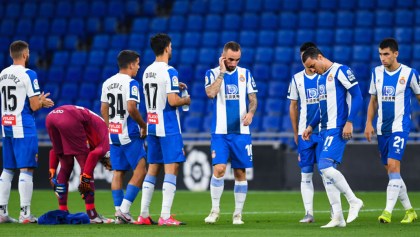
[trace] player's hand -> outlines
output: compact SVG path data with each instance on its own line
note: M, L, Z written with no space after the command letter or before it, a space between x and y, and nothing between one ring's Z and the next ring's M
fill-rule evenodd
M302 139L307 141L309 140L313 130L314 129L310 126L308 126L304 131L302 134Z
M179 82L179 89L181 90L188 89L187 85L185 83L181 82Z
M54 102L49 98L47 98L50 94L49 92L45 94L43 93L45 92L42 92L39 97L40 102L43 108L49 108L53 106L54 106Z
M54 188L54 183L52 181L53 178L55 178L55 174L56 170L54 169L49 169L49 179L51 187Z
M93 196L93 192L94 190L92 189L90 184L92 177L84 173L80 176L80 183L78 187L78 191L79 191L83 199L85 199L87 195L92 194Z
M253 114L251 113L247 113L243 118L243 125L245 126L249 126L252 122L253 118Z
M342 136L344 140L350 140L352 138L353 130L353 124L350 122L346 122L345 127L344 125Z
M298 144L298 135L296 132L294 135L294 141L297 146Z
M144 139L147 135L147 128L141 128L140 131L140 137Z
M56 178L52 178L51 181L55 195L60 199L64 196L63 195L67 193L67 189L66 184L62 184L58 183L57 179Z
M224 73L226 72L226 68L225 61L226 63L226 58L222 55L219 59L219 60L220 73Z
M107 151L107 152L104 157L100 160L100 162L105 168L107 170L111 171L112 169L112 167L110 161L110 151Z
M183 105L190 105L191 104L191 100L190 95L186 95L188 96L182 97L183 103Z
M364 133L365 136L369 143L370 142L371 142L372 137L374 134L374 129L372 123L366 123L366 125Z

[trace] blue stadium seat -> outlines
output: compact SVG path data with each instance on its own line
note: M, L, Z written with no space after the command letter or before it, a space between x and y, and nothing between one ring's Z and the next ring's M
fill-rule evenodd
M220 42L221 40L220 44L223 45L228 42L231 41L236 41L237 43L238 39L238 32L234 31L223 31L221 36L220 38Z
M289 82L291 78L291 77L288 64L282 64L276 63L271 66L271 78L274 80ZM258 86L259 88L259 85Z
M264 116L263 119L261 127L261 130L264 132L279 132L280 130L280 117L278 116L268 115L270 116Z
M67 33L72 34L79 36L83 36L86 33L85 28L85 24L83 18L73 18L69 20L69 25Z
M92 107L91 111L92 110L95 113L99 115L101 114L101 101L99 100L94 100Z
M415 25L419 25L420 23L420 9L416 9L415 12ZM419 2L420 4L420 1Z
M277 33L277 45L280 46L290 46L295 44L295 31L291 30L278 30Z
M197 32L186 32L184 36L183 42L183 46L186 47L197 47L201 46L201 33Z
M20 19L17 25L16 34L21 35L31 35L32 31L32 20L26 19Z
M149 19L147 18L142 17L140 18L135 18L133 22L132 29L131 28L132 33L144 33L148 32L149 26Z
M100 81L101 79L101 69L98 67L87 67L83 74L83 81L90 83L88 82L96 83Z
M227 12L234 13L243 13L245 10L245 1L229 0L227 0L226 6L227 8Z
M109 35L101 34L103 35L96 35L93 40L92 47L92 49L108 49L109 47L110 38Z
M34 27L33 31L32 31L34 35L46 35L49 31L50 26L49 23L48 19L44 18L39 18L41 19L36 19L34 26Z
M85 107L83 108L87 108L91 110L93 109L93 108L91 100L83 99L78 99L75 101L75 105Z
M261 97L261 100L265 98L267 94L268 88L267 83L263 81L259 80L258 75L256 75L256 77L252 74L256 82L258 91L257 95L258 101L259 106L257 108L257 112L260 113L264 104L260 99Z
M175 1L172 8L172 12L170 12L174 15L184 15L188 13L189 9L189 2L187 1Z
M350 29L337 29L336 31L336 35L335 40L336 44L342 44L340 45L348 44L346 45L354 43L353 42L353 31Z
M395 22L396 26L403 26L410 27L413 25L414 21L414 14L412 10L397 10L396 13Z
M87 1L81 0L76 2L75 1L73 8L72 17L84 17L88 16L89 12L89 3Z
M204 47L217 47L219 46L218 41L219 43L219 33L217 32L204 32L203 35L202 39L202 43Z
M315 31L311 29L299 29L297 32L296 40L296 44L299 45L300 45L305 42L312 41L314 41L315 37Z
M358 2L357 6L359 9L368 10L374 9L376 6L375 1L368 1L362 0L358 0Z
M73 99L71 99L65 98L64 96L60 98L55 104L56 108L57 107L64 105L72 105L73 103Z
M171 38L172 47L175 48L180 48L182 45L183 36L184 34L176 32L169 32L169 35ZM149 43L149 39L147 39L147 46ZM174 53L173 51L172 53ZM175 52L176 54L176 51Z
M53 35L58 35L60 36L65 34L66 32L67 34L67 22L65 18L54 18L52 22L50 32Z
M59 98L60 86L58 83L49 82L45 84L45 86L41 89L46 93L48 93L49 91L50 95L49 98L50 98L54 101L55 101Z
M223 20L223 29L226 30L236 30L239 28L237 27L241 25L241 18L239 15L235 14L225 14Z
M109 78L116 74L118 72L118 68L114 66L105 66L102 72L102 81L104 81ZM100 90L99 87L98 90Z
M207 96L205 92L205 89L203 81L195 81L197 82L193 82L191 87L188 88L190 88L189 91L192 97L193 96L195 98L199 98L203 99L208 97Z
M380 9L392 9L397 5L394 2L394 0L380 0L382 1L377 1L377 8Z
M373 43L372 38L373 40L373 30L370 28L356 28L354 34L354 43L359 44L369 44Z
M284 106L281 105L285 103L284 102L283 100L278 98L274 98L268 97L265 102L264 107L264 115L275 115L280 117L280 116L284 114Z
M368 11L357 11L356 14L356 26L363 27L373 27L374 25L374 16L372 12ZM369 2L371 1L367 1L365 2Z
M299 13L299 29L304 29L315 28L316 26L317 21L317 17L315 13L313 12L303 12L303 11Z
M121 1L115 0L113 0L108 3L107 16L112 17L121 18L123 17L125 12L125 8Z
M281 131L284 132L293 132L293 127L291 123L290 117L287 115L283 115L281 119L282 120L281 123Z
M208 2L207 1L193 0L190 5L189 14L196 14L203 15L208 12L209 8Z
M258 30L259 24L259 18L257 14L249 13L244 13L242 17L242 25L241 29L244 30Z
M376 26L383 27L392 27L393 25L394 20L394 16L392 11L380 10L381 11L376 11Z
M393 35L393 29L387 28L375 28L374 35L374 40L375 42L379 42L383 40L385 38L394 36Z
M71 82L67 82L63 84L61 88L61 94L60 98L65 98L69 100L71 100L75 99L79 96L78 89L78 84L76 83Z
M79 40L77 36L75 35L66 35L64 38L64 49L70 50L74 50L78 48Z
M336 10L338 6L337 1L325 0L320 0L320 3L319 8L325 10L335 11Z
M13 19L17 18L21 16L21 4L17 3L8 3L6 9L4 16L1 17L5 17L7 19Z
M92 2L91 5L89 16L92 17L102 17L106 16L107 12L107 9L106 2L97 0L97 1Z
M128 43L127 47L131 49L139 49L144 48L144 47L146 44L146 39L144 34L130 34L129 36Z
M407 0L405 1L396 1L396 7L397 9L406 8L410 9L410 8L414 7L415 3L414 5L414 0Z
M275 50L275 62L282 63L289 63L293 61L293 57L294 53L293 48L289 47L276 47Z
M276 14L269 12L271 13L263 13L261 16L261 25L260 29L265 30L274 30L278 29L278 25L279 21Z
M212 48L200 48L199 54L199 58L198 61L200 62L198 63L211 65L213 63L218 62L218 57L220 57L220 54L217 54L217 51Z
M116 49L125 49L127 48L128 36L129 35L123 34L113 34L111 37L111 39L110 44L111 48ZM137 50L139 48L132 48Z
M334 43L335 35L335 31L334 31L330 29L317 29L316 34L316 43L320 45L330 45Z
M337 14L337 27L340 28L350 28L354 26L354 13L349 11L339 11Z
M399 62L404 64L408 65L411 60L412 48L411 44L399 44L399 57L398 55ZM397 40L398 42L398 39Z
M371 50L372 49L370 46L364 45L357 45L353 46L353 61L360 62L370 62L372 53Z
M43 1L40 6L38 15L42 16L46 18L49 18L53 16L55 12L54 5L52 2L47 1Z
M103 29L105 33L109 33L111 34L116 32L118 27L118 22L117 18L113 17L106 17L104 20L104 25L103 23L104 28L105 29Z
M151 64L155 59L155 56L153 51L151 50L153 49L148 48L144 51L142 59L142 64L147 65ZM171 58L171 63L175 62L174 61L174 53L173 51L172 60Z
M45 52L45 48L46 44L45 39L43 36L39 36L35 35L30 38L29 43L31 52L33 51L38 52L40 53Z
M153 18L150 23L150 28L148 29L154 33L166 32L168 27L168 19L166 18L160 17L156 17L158 18Z
M169 19L169 30L173 31L180 32L184 31L185 25L185 17L180 15L174 15L176 16L171 16Z
M252 64L254 61L255 53L255 49L252 47L242 47L241 62L241 64Z
M196 63L197 55L197 50L194 48L184 48L181 50L180 59L180 63L184 64L188 64L190 65Z
M74 65L83 66L86 64L87 60L87 53L84 51L74 51L71 56L70 61L70 65Z
M290 12L285 12L280 15L280 29L290 29L294 30L297 28L298 24L298 19L297 14Z
M187 116L184 121L183 126L183 131L187 132L188 133L196 133L201 131L201 123L202 117L200 116Z
M251 133L258 132L262 129L260 128L261 120L262 120L260 115L254 115L253 119L252 120L252 124L251 122L250 129ZM258 102L260 102L259 100Z
M196 67L194 74L194 80L200 81L201 79L203 82L203 86L204 84L204 80L207 70L211 69L209 68L214 68L217 64L219 62L212 60L214 61L210 64L198 64Z
M188 85L192 83L194 80L193 75L194 77L194 69L190 66L192 65L179 65L177 68L179 81L180 81Z
M88 52L89 56L88 57L88 65L91 66L100 66L104 65L105 61L105 54L104 50L93 50Z
M258 41L258 45L261 46L274 47L276 44L276 35L275 31L269 31L261 30L260 32L259 30Z
M239 42L241 46L250 47L255 47L255 46L257 42L257 33L254 31L241 31L240 36Z
M203 115L205 111L204 111L206 107L207 103L207 99L197 99L196 101L195 99L193 103L191 103L188 114L190 115L197 116L203 116ZM204 89L204 86L203 87Z
M338 62L342 64L346 64L351 60L352 56L352 48L347 46L334 46L333 59Z
M69 53L66 51L56 51L53 57L52 65L57 66L66 66L69 62Z
M84 99L89 100L96 99L96 95L97 87L98 87L96 84L92 83L82 83L79 90L79 99Z
M318 10L318 2L320 1L306 0L302 0L301 3L301 9L306 11L307 10L314 11Z
M219 14L224 13L224 12L226 9L226 1L214 0L210 0L209 7L209 12L211 13L215 13Z
M408 44L412 42L413 34L413 29L410 27L397 27L399 28L395 28L395 34L394 36L398 43L406 43Z
M254 64L254 66L252 70L252 72L255 78L259 80L267 81L271 79L270 67L266 64L256 63L258 64Z
M61 40L59 36L54 36L54 35L52 36L48 36L47 43L47 49L52 50L56 50L60 48L61 46Z
M288 11L297 11L301 8L300 7L299 1L291 0L284 0L283 2L282 9Z
M206 16L205 21L205 30L208 31L218 31L221 29L222 19L220 15L212 14L210 14Z
M256 48L256 52L255 61L258 63L266 63L268 64L272 62L273 58L273 52L272 48L268 47L258 47Z
M187 30L190 31L202 31L203 29L203 17L199 15L189 15L187 21Z
M415 44L413 47L413 60L418 60L416 61L420 60L420 44ZM415 68L418 70L420 70L420 68Z
M61 1L57 3L56 8L56 9L55 13L56 17L67 17L71 16L72 12L72 6L71 2L67 1Z
M94 34L99 33L101 30L101 22L98 17L96 18L91 17L87 19L86 28L87 33Z
M258 12L262 10L262 1L248 0L246 0L245 9L248 12Z
M82 66L76 65L78 66L70 66L67 71L65 81L68 82L78 82L82 81L83 77L82 79L83 71Z
M48 72L48 83L52 83L50 82L56 83L60 83L64 81L65 79L64 68L62 67L52 67Z
M268 86L268 96L274 98L279 98L286 99L288 90L289 83L287 82L283 82L271 81Z
M15 28L15 21L10 19L3 19L1 23L1 28L0 35L5 36L10 36L14 34Z
M318 27L324 28L328 28L335 27L336 19L336 17L334 13L329 11L322 11L318 13ZM336 1L328 1L330 2L329 6L333 6L333 4L332 3ZM325 9L327 8L323 8L321 9ZM321 4L323 3L322 1Z
M23 5L23 9L22 16L27 17L29 18L34 17L37 15L37 5L35 3L31 2L27 2Z

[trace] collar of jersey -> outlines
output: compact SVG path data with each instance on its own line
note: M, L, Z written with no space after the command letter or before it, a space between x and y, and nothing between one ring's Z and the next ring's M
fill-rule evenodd
M237 71L238 67L236 67L235 70L230 72L228 71L225 72L226 74L231 75Z
M402 68L402 64L400 62L400 66L395 70L391 72L387 70L386 69L383 65L384 69L385 73L386 73L390 76L392 76L399 72L401 69Z

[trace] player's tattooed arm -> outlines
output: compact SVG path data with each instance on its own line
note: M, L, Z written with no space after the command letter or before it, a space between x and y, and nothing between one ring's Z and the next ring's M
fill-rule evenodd
M256 93L252 93L248 94L249 103L249 107L248 112L254 114L255 114L257 107L257 98Z
M223 82L225 72L221 72L217 77L215 81L209 86L206 89L206 93L209 98L214 98L219 93L221 85Z

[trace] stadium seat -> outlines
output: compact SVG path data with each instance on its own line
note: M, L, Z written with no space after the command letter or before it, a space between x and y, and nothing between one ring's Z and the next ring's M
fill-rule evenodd
M278 31L277 32L277 45L280 46L289 46L294 45L295 41L295 31L291 30L280 30Z
M301 3L301 9L305 11L307 10L314 11L318 9L318 2L320 1L306 0L302 0Z
M330 45L334 43L335 35L335 31L328 29L318 29L316 32L316 43L320 45Z
M193 101L195 102L193 104L192 102L189 108L188 114L194 116L203 116L206 108L207 103L207 99L198 99ZM204 86L203 87L204 89Z
M261 25L260 29L265 30L274 30L278 29L278 23L279 21L276 14L272 13L263 13L261 16Z
M282 64L276 63L271 65L271 79L274 80L288 82L290 81L291 77L289 69L289 66L286 64ZM259 84L258 87L259 89Z
M356 26L361 27L373 27L374 25L374 16L372 12L368 11L357 11L356 14ZM363 3L364 0L362 0Z
M48 82L51 83L51 82L56 83L60 83L64 81L65 79L64 68L62 67L52 67L48 72Z
M69 22L68 32L67 33L79 36L83 36L85 33L85 24L83 18L71 18Z
M372 44L373 34L373 30L370 28L356 28L354 32L354 43L357 44Z
M273 52L272 48L268 47L258 47L257 49L256 47L256 52L255 61L258 63L264 63L268 64L272 62L273 58Z
M218 31L221 29L222 19L220 15L212 14L210 14L206 16L205 21L205 31Z
M83 74L83 81L89 83L98 83L101 79L101 69L98 67L87 67Z
M200 116L187 116L184 121L183 126L183 131L189 133L196 133L201 131L201 123L202 117Z
M238 32L234 31L223 31L220 38L220 45L224 45L226 43L230 41L236 41L237 43L238 39Z
M293 50L293 48L289 47L276 47L275 50L275 62L282 63L288 63L292 62L294 53Z
M227 12L236 14L237 13L243 13L245 10L245 1L229 0L226 1Z
M353 61L360 62L370 62L372 53L371 50L372 49L370 46L360 45L357 45L353 46Z
M383 27L392 27L393 25L394 20L394 16L392 11L380 10L381 11L376 11L376 26Z
M74 104L73 101L73 99L63 98L62 96L62 98L58 100L55 104L56 108L57 107L65 105L70 105Z
M241 62L241 64L250 64L254 62L255 53L255 49L252 47L242 47Z
M420 9L416 9L415 12L415 25L419 25L420 23Z
M291 123L291 121L289 115L283 115L281 119L281 131L284 132L293 132L293 127Z
M248 0L246 0L245 9L248 12L258 12L262 10L262 1Z
M168 27L168 19L163 17L156 17L158 18L153 18L150 23L150 28L149 28L152 33L155 33L166 32Z
M56 50L60 48L61 46L61 41L59 36L49 36L47 40L47 49L52 50Z
M358 2L357 6L359 9L368 10L374 9L376 6L375 1L368 1L362 0L358 0Z
M201 64L197 65L195 70L194 72L194 76L193 81L202 81L204 86L204 81L205 75L207 71L208 70L217 66L215 65L218 65L218 62L214 60L213 61L211 64Z
M191 87L188 88L190 88L189 91L192 97L196 98L200 98L203 99L207 98L207 96L205 92L205 89L203 81L195 81L197 82L193 82Z
M394 32L393 29L387 28L375 28L374 36L374 40L375 42L379 42L383 40L385 38L390 37L392 36Z
M280 16L280 29L289 29L294 30L296 29L298 25L298 21L297 14L290 12L283 12Z
M280 117L278 116L268 115L270 116L264 116L263 119L261 127L261 130L264 132L279 132L280 130Z
M194 48L184 48L181 50L180 59L180 63L184 64L188 64L190 65L196 63L197 55L197 50Z
M116 66L117 64L117 57L120 51L121 50L111 49L113 50L108 50L106 54L105 64L111 66Z
M225 14L223 20L223 29L226 31L233 30L237 30L238 26L242 25L241 24L241 18L239 15L235 14Z
M277 98L286 99L288 90L289 83L288 82L284 82L270 81L268 85L268 96L272 98Z
M174 15L184 15L188 12L189 8L189 2L187 1L175 1L172 8L172 12L170 12Z
M333 59L338 62L342 64L346 64L351 60L352 56L352 48L345 46L334 46Z
M275 47L276 41L276 35L275 31L270 31L260 30L258 36L258 44L259 46L270 47Z
M46 37L40 36L35 35L30 38L29 43L31 52L33 51L41 53L44 53L46 45L45 38Z
M413 7L414 7L415 3L414 5L414 0L408 0L404 1L396 1L396 6L394 6L398 9L405 8L409 9Z
M414 40L417 44L418 43L420 42L420 27L416 27L414 31Z
M262 120L260 115L254 115L254 117L253 117L251 125L249 126L250 128L251 133L258 132L261 130L260 125L261 127L260 123L261 125L261 120ZM258 102L260 102L259 100Z
M33 28L32 33L35 35L45 35L49 32L50 24L49 26L49 21L45 18L39 18L41 19L36 19L34 26L34 30Z
M151 48L150 50L149 48L145 50L143 54L142 61L143 64L148 65L152 63L155 59L155 57L154 53ZM174 58L174 53L173 53L171 61L171 63L173 62L175 57Z
M349 11L339 11L337 14L337 27L340 28L350 28L354 26L354 13Z
M336 32L335 38L335 42L336 44L345 45L353 44L353 31L350 29L337 29Z
M56 51L53 57L52 65L57 66L66 66L69 62L69 53L66 51L58 51L57 53Z
M59 36L63 35L67 33L67 22L65 18L55 18L52 22L51 26L50 33L54 35L59 35Z
M146 39L144 34L130 34L128 39L128 43L127 47L131 49L142 49L146 43ZM124 48L118 48L122 50ZM112 40L111 43L112 45Z
M93 108L91 100L83 99L78 99L75 101L75 105L80 106L81 106L88 109L93 110Z
M70 1L61 1L57 3L55 13L56 17L67 17L71 16L72 12L72 5Z
M315 28L316 26L317 21L317 17L315 13L313 12L300 12L299 15L299 29L308 29Z
M107 16L109 17L113 17L118 18L118 19L123 17L125 13L125 9L124 4L121 3L121 1L116 0L112 0L108 3L107 12Z
M97 0L91 3L91 6L89 16L92 17L102 17L106 16L107 12L107 9L106 2Z
M201 46L201 33L197 32L186 32L184 36L183 42L183 46L184 48L189 47L197 47Z
M89 3L87 1L81 0L76 2L75 2L73 6L73 10L72 15L74 17L84 17L88 16L89 12Z
M219 43L218 45L219 39L219 33L217 32L204 32L202 38L202 46L207 47L219 47Z
M210 6L207 1L195 0L191 2L189 12L187 13L192 14L194 14L203 15L208 12Z
M283 10L288 11L297 11L299 10L301 6L300 7L299 1L291 0L285 0L281 3L283 3L282 8Z
M31 35L32 31L32 21L28 19L23 19L19 20L17 25L16 34L21 35L26 35L24 36Z
M98 86L93 83L82 83L79 90L79 99L84 99L89 100L96 99L96 94L97 88Z
M108 49L109 47L110 38L109 35L101 34L103 35L96 35L93 40L92 47L92 49Z
M114 66L105 66L102 72L102 81L104 81L109 78L116 74L118 72L118 68L117 68Z
M299 29L297 32L296 40L296 44L299 45L303 44L304 42L313 41L314 41L315 37L315 31L311 29Z
M192 65L179 65L177 68L179 81L180 81L188 85L191 84L192 81L194 81L194 69L190 66Z
M112 49L125 49L127 48L128 36L129 35L123 34L114 34L111 36L110 45ZM136 50L139 48L131 48Z
M149 19L147 18L142 17L140 18L135 18L133 22L131 32L134 33L147 33L149 28Z
M414 45L413 46L413 60L415 60L419 61L420 59L420 44L416 44ZM418 70L420 70L420 68L415 68Z
M105 61L105 54L104 50L93 50L88 52L88 65L91 66L100 66L104 65Z
M377 8L380 9L392 9L397 5L394 2L394 0L380 0L382 1L377 1Z
M5 36L10 36L14 34L15 28L15 21L10 19L3 19L1 23L1 28L0 35Z
M61 88L61 97L59 98L65 98L71 100L76 99L78 96L79 95L78 91L78 84L73 82L67 82L63 84Z
M221 55L217 54L217 51L211 48L200 48L199 53L199 57L198 59L199 63L203 64L207 64L210 65L218 62L218 58Z
M202 31L203 29L203 17L199 15L188 15L187 22L187 31Z
M50 98L54 101L56 101L59 97L60 93L59 95L60 90L59 92L60 87L58 83L48 82L50 83L46 83L44 87L41 89L46 93L50 93L49 99Z
M338 1L322 0L320 0L319 8L324 10L328 10L333 11L337 9L338 7Z
M3 16L1 17L4 17L8 19L15 19L21 16L21 4L17 3L13 3L11 2L7 4L6 10Z
M219 14L224 13L224 12L226 9L226 1L212 0L210 0L209 7L209 12L211 13L215 13Z
M185 17L180 15L174 15L176 16L171 16L169 19L169 30L173 31L180 32L184 31L185 25Z
M87 62L87 53L84 51L74 51L71 56L70 61L70 65L84 66Z
M322 11L318 13L318 27L325 28L334 28L335 26L336 21L336 17L334 13L329 11ZM333 6L335 1L327 1L329 2L328 6ZM321 1L321 6L324 2L326 1ZM323 7L320 9L328 9Z
M37 5L35 3L31 2L26 2L25 4L24 2L22 16L30 18L35 17L37 14Z
M77 36L75 35L66 35L64 38L64 49L71 50L76 50L78 48L79 40Z
M171 38L172 47L175 48L180 48L182 45L183 35L185 35L180 33L174 32L169 32L169 35ZM149 41L149 39L147 39L147 44ZM172 53L174 53L173 51ZM176 51L175 52L176 54Z
M256 45L257 41L257 33L254 31L241 31L240 36L239 42L241 46L248 47L253 47Z
M65 80L65 82L78 82L82 81L83 77L82 79L83 71L83 67L78 65L74 66L70 66L67 70Z
M117 18L113 17L107 17L102 21L104 22L103 27L104 29L102 30L106 33L111 33L109 34L116 33L118 29L118 22Z
M40 6L38 15L45 17L45 18L49 18L53 16L55 12L54 5L52 2L48 1L43 1Z
M401 63L408 65L411 60L412 48L413 47L409 44L399 44L399 52L398 61Z
M409 44L412 42L413 34L413 29L410 27L397 27L399 28L395 28L395 34L394 36L398 43L405 43Z
M87 19L86 27L87 33L91 34L95 34L100 32L101 30L101 21L97 18L95 18L91 17Z
M91 110L95 113L99 115L101 114L101 101L99 100L94 100L93 103L92 108Z
M253 76L254 74L255 79L257 79L260 81L266 81L270 80L271 75L270 71L270 67L266 64L263 64L259 63L261 64L255 64L252 70Z
M259 18L257 14L249 13L244 13L242 17L242 25L241 29L244 30L258 30L259 24ZM250 0L252 1L254 0Z

